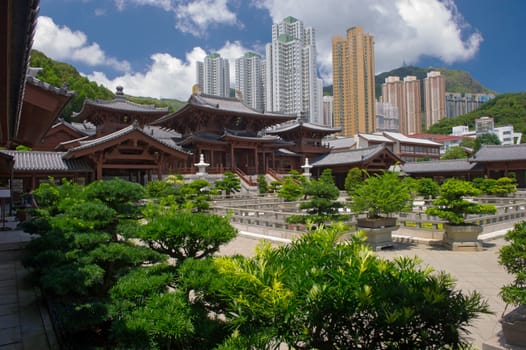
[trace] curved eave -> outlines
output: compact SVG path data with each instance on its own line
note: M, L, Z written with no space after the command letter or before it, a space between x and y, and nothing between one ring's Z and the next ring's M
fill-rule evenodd
M2 0L0 4L0 146L9 145L16 136L18 130L23 101L27 69L39 10L39 0Z
M177 144L181 146L188 145L194 143L202 143L218 145L224 146L229 144L228 143L220 139L213 139L199 136L194 134L177 143Z
M40 141L52 126L57 117L75 94L57 88L42 84L35 84L35 79L29 79L26 84L26 88L24 96L24 102L19 119L18 128L15 139L17 143L26 145L31 147Z
M79 146L69 149L63 158L69 159L91 154L93 150L104 149L113 145L121 143L121 142L129 139L132 133L138 133L149 143L167 153L176 153L182 156L187 156L192 154L176 145L171 145L151 137L151 136L141 130L136 125L132 125L128 127L111 134L92 140L83 142L81 141Z
M172 127L173 124L179 122L179 119L183 119L189 117L189 114L197 112L203 112L221 117L240 117L254 119L263 122L264 127L286 122L294 119L297 117L272 114L256 113L245 112L220 109L205 105L187 104L175 112L166 115L150 123L152 125L162 125L168 127Z
M157 119L165 116L169 112L168 108L164 109L140 109L140 104L133 103L128 101L125 102L139 108L135 109L124 109L112 106L110 103L116 101L115 99L113 100L108 100L108 104L101 103L96 101L86 100L81 109L78 113L73 115L73 119L76 121L82 121L88 118L88 117L93 111L102 110L102 111L115 112L132 114L147 115Z
M341 132L342 128L332 128L321 126L315 126L317 125L310 126L310 123L297 123L299 124L289 126L285 126L274 129L270 129L266 130L266 134L274 134L279 135L291 133L299 131L305 130L309 132L321 134L326 136L332 134L336 133Z
M363 149L359 149L340 152L332 152L322 156L313 161L311 164L314 167L346 166L351 165L367 163L383 154L387 154L396 163L405 163L404 161L382 144Z
M277 137L273 138L254 137L242 136L234 135L226 133L223 137L224 140L233 141L247 141L257 143L273 143L279 140Z

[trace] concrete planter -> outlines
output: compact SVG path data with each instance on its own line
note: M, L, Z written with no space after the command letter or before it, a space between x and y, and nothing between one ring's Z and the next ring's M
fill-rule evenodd
M526 346L526 305L522 305L513 310L508 313L500 320L502 327L502 331L504 339L507 345L516 346Z
M482 227L478 225L458 225L444 224L444 228L445 234L444 236L445 242L452 250L459 251L482 251L482 243L478 240L478 236L482 231Z
M392 235L392 231L393 231L399 228L396 224L396 218L379 218L375 219L357 219L357 230L361 230L365 232L367 237L367 243L375 250L393 246Z
M357 219L357 226L361 228L376 228L391 227L396 226L396 223L397 219L396 218L386 217L382 217L380 218L373 218L375 219L367 218L361 218Z

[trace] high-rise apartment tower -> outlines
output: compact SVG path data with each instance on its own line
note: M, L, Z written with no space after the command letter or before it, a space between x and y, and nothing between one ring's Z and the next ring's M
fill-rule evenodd
M273 112L278 112L291 115L303 116L307 120L316 123L320 123L322 114L322 85L320 80L317 76L315 30L304 26L303 22L293 17L287 17L280 23L272 25L272 42L266 45L266 76L265 81L266 97L265 110Z
M426 128L428 128L446 116L446 105L445 101L446 97L445 90L445 78L441 75L439 71L429 71L424 81L424 89L425 111Z
M228 59L222 59L218 53L214 53L205 57L204 62L197 62L196 70L197 76L197 83L203 93L211 95L227 97L230 95L230 67Z
M407 135L417 133L421 133L421 96L420 81L414 76L406 76L402 82L398 76L388 76L382 86L382 92L381 101L392 104L398 108L399 124L400 132Z
M258 111L263 112L264 110L264 86L263 82L264 76L264 65L260 55L251 52L247 52L243 57L236 59L235 64L235 69L236 89L241 93L242 101L248 106Z
M333 104L334 126L342 129L341 135L352 136L358 133L371 133L375 131L375 123L376 119L375 108L374 49L373 37L368 34L364 34L360 26L348 28L346 38L338 37L333 37L332 41L333 71Z

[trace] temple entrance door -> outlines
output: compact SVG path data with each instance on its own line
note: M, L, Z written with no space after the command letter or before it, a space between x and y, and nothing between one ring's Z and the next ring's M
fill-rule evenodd
M256 164L256 160L254 154L254 149L240 149L236 148L234 151L234 168L238 168L248 175L257 175Z

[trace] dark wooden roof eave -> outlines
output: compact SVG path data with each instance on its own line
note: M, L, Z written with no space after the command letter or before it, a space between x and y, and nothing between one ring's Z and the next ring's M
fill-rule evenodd
M73 115L72 118L75 122L81 122L85 120L95 111L99 110L114 113L121 111L119 109L111 107L111 105L105 106L105 105L93 103L95 101L86 101L83 105L81 109L78 113ZM157 119L153 120L155 121L167 115L168 111L154 109L150 110L144 109L146 110L142 110L132 111L122 110L122 113L133 114L147 115ZM110 102L112 100L107 100ZM151 122L148 124L152 124Z
M188 117L188 114L194 112L205 112L222 117L241 117L255 119L264 122L264 127L290 121L296 118L295 116L266 115L259 113L247 113L228 110L218 109L211 107L192 104L187 104L175 112L166 115L157 120L150 123L152 125L158 125L175 129L177 129L172 126L180 119Z
M115 138L113 138L105 142L94 144L93 146L87 145L84 147L77 147L69 149L65 155L63 159L72 159L84 156L98 151L102 151L108 148L121 143L130 139L130 133L136 132L143 141L153 145L157 148L164 152L172 155L182 159L186 159L190 154L190 153L180 150L175 149L157 140L138 130L134 130L129 133L123 134ZM96 139L92 141L96 142Z
M24 98L24 104L20 115L19 124L19 129L17 133L15 141L20 144L31 146L40 141L52 127L54 122L59 114L63 111L67 104L70 102L74 95L73 93L58 93L53 89L49 89L37 84L31 83L27 83L26 92ZM36 102L32 100L34 94L30 92L38 90L38 94L45 96L49 99L57 102L52 110L42 108L39 104L33 105ZM33 107L39 108L40 112L38 118L35 118Z
M26 73L29 62L31 48L39 10L39 0L5 0L0 2L0 31L1 35L0 54L0 83L1 87L0 102L0 146L9 145L16 136L22 107L25 85Z

